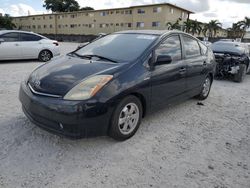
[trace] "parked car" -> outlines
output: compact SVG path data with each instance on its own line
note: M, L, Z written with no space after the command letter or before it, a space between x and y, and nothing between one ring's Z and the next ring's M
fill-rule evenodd
M244 44L236 42L223 41L219 41L212 44L212 49L215 55L216 61L217 61L216 72L216 77L221 78L225 78L232 77L235 82L242 82L248 70L249 66L249 49Z
M57 41L53 40L51 40L41 35L32 32L28 32L16 30L2 30L4 31L0 31L0 60L6 60L27 59L38 59L41 61L45 62L50 60L51 58L60 54L59 49L59 45Z
M28 79L21 84L19 96L24 112L30 120L39 126L49 131L71 137L77 138L101 135L108 135L118 140L124 140L129 138L135 134L141 122L142 117L156 110L174 102L196 96L198 99L203 100L208 97L213 79L215 68L215 60L212 50L205 46L202 42L188 34L176 31L155 31L147 30L141 31L126 31L114 33L97 40L82 48L41 66L32 73Z
M79 49L87 45L92 42L101 38L107 35L106 33L99 33L97 37L93 40L90 42L86 42L82 43L76 47L78 48L76 49Z

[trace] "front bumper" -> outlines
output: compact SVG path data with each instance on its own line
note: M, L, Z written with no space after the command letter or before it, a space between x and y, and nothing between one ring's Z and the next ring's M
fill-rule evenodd
M112 114L113 108L107 104L98 102L93 100L83 101L68 101L58 98L46 97L34 94L33 94L24 81L21 85L19 93L19 98L22 104L23 111L30 120L37 125L42 128L50 132L72 138L79 138L97 136L106 135L108 130L110 119Z

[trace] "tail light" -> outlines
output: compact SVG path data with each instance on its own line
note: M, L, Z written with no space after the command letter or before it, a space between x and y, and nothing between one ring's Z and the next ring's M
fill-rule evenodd
M54 45L59 46L59 43L57 42L53 42L53 44L56 44Z

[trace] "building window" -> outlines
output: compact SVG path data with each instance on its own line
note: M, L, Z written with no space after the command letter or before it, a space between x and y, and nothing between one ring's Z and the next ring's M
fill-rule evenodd
M54 16L49 16L50 19L54 18L52 17Z
M124 14L124 11L122 9L121 14Z
M35 17L33 17L32 20L35 20Z
M144 26L144 22L137 22L137 23L136 27L139 28L143 28Z
M100 26L99 24L100 28L105 28L106 24L100 24Z
M59 23L58 28L61 28L61 25Z
M94 24L89 24L89 28L94 28Z
M119 25L122 27L125 25L122 23Z
M185 17L185 12L182 12L181 18L184 19Z
M41 29L41 25L38 25L38 29Z
M46 29L47 27L47 25L44 25L43 28Z
M119 26L119 23L116 23L116 26Z
M141 9L139 9L137 10L138 14L145 14L145 10Z
M76 18L77 16L77 14L72 14L71 13L70 18Z
M50 24L50 28L53 28L53 26L54 25Z
M119 14L121 12L118 10L117 9L116 14Z
M127 27L131 28L132 27L132 23L127 23Z
M104 12L100 12L100 16L106 16L110 13L107 11L108 12L103 11Z
M172 8L170 8L170 13L173 14L174 14L174 9Z
M160 13L162 10L162 8L160 7L154 7L153 10L154 13Z
M152 22L152 27L160 27L160 22Z
M76 28L77 26L77 24L72 24L71 23L70 28Z
M31 28L36 29L36 26L34 25L31 26L33 27Z
M113 14L115 12L111 11L110 14Z
M125 14L132 14L132 10L127 10L126 9Z

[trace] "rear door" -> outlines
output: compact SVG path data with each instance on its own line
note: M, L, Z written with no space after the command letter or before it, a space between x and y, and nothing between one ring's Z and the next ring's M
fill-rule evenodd
M206 54L203 54L200 47L198 40L190 36L186 35L182 35L182 40L185 53L184 52L185 61L187 65L187 89L190 91L195 89L199 89L204 82L207 73L206 72L207 63L207 58Z
M0 60L18 59L20 59L22 58L20 45L19 42L20 42L19 37L19 33L17 32L11 32L0 35L0 38L4 40L4 42L1 42L0 45Z
M23 57L28 59L31 58L38 58L38 56L41 50L43 45L41 41L43 39L40 36L29 33L20 33L20 38L21 52Z
M175 98L184 93L186 89L186 64L182 57L182 50L181 43L179 35L171 35L164 40L155 51L155 60L160 55L168 55L172 57L172 62L168 64L164 64L155 66L151 74L151 85L152 91L151 102L151 106L153 109L165 105L171 101Z

